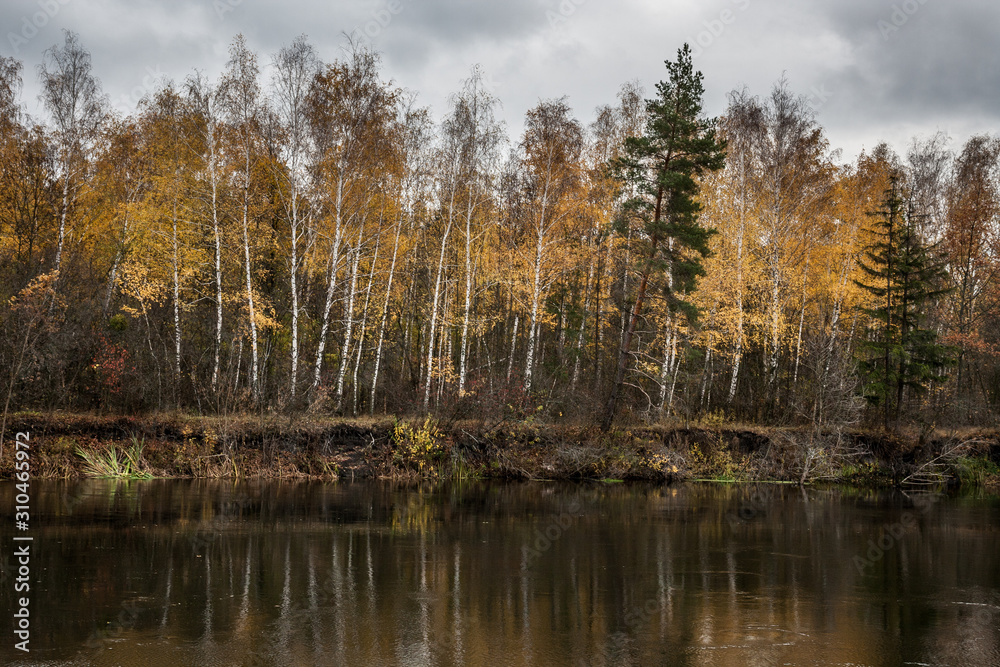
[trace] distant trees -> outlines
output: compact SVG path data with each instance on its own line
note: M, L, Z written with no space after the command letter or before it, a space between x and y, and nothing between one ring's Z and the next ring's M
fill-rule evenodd
M314 410L344 414L423 411L462 417L575 419L609 426L614 419L723 418L828 426L868 419L892 426L930 414L968 424L996 419L1000 393L1000 139L976 135L954 154L941 134L915 143L902 160L883 144L841 165L807 104L781 80L765 98L735 90L717 123L701 116L702 79L683 48L649 101L635 81L584 124L564 98L542 100L524 114L524 135L510 142L483 69L474 67L439 120L381 75L379 54L357 45L326 64L302 36L273 55L270 81L262 81L258 57L241 36L234 39L225 73L214 82L197 73L178 85L164 80L128 115L109 112L84 46L70 32L38 68L46 117L40 125L19 108L21 63L0 58L0 383L9 409L188 410Z

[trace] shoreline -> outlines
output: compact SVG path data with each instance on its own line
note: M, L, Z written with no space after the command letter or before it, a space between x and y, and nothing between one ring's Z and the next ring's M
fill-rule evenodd
M0 464L0 481L14 478L14 438L19 431L32 435L32 478L69 479L85 477L344 480L377 478L401 480L474 479L602 480L611 482L635 480L669 483L677 481L831 483L876 487L943 485L1000 489L1000 431L980 429L964 432L911 434L856 430L815 431L806 428L735 425L636 425L603 433L595 425L460 421L387 417L357 419L292 415L193 416L180 414L110 415L23 412L9 415Z

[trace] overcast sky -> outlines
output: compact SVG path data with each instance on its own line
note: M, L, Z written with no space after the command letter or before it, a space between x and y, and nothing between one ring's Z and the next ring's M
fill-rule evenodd
M223 69L232 37L241 31L265 65L279 48L304 32L326 62L342 56L347 33L361 34L383 54L385 77L412 91L441 118L449 98L476 63L483 65L514 140L521 131L523 114L540 99L565 96L581 122L590 123L596 106L613 102L621 83L636 78L649 90L666 74L663 65L686 40L693 45L696 67L705 74L707 113L723 113L727 92L746 85L753 94L764 96L784 73L792 90L809 98L831 145L849 160L884 139L902 153L913 137L945 131L956 149L970 134L1000 132L1000 1L986 0L509 0L478 2L447 0L0 0L1 53L24 62L24 102L30 114L45 117L38 103L37 66L45 49L62 42L62 28L76 31L93 56L93 69L115 107L128 109L163 76L180 81L196 68L215 78Z

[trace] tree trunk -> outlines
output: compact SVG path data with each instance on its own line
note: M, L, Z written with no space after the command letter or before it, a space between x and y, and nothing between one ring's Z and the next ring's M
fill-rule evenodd
M594 268L593 260L591 259L588 270L586 282L582 316L575 346L576 354L571 382L571 393L575 394L580 372L581 360L583 353L584 334L586 327L589 311L589 305L591 296L590 292Z
M383 306L376 350L372 381L370 404L370 414L374 413L376 393L386 325L391 294L392 285L397 257L402 220L398 219L396 228L392 259L390 265L386 288L385 299Z
M213 367L211 384L213 395L216 391L220 365L223 318L223 291L221 261L221 239L218 215L217 197L218 185L215 160L214 125L210 125L209 134L210 160L209 169L211 184L212 222L214 249L214 266L216 294L216 321L213 357Z
M359 369L362 357L367 323L367 317L370 298L379 251L381 234L381 216L380 218L380 230L376 239L376 244L369 274L369 278L366 290L361 319L358 346L352 377L352 415L357 415L358 392L358 381Z
M440 299L440 292L444 261L447 245L447 241L452 225L453 219L454 187L452 187L452 198L445 230L442 238L438 265L436 275L430 322L430 330L428 334L427 364L424 390L423 407L426 411L429 406L434 363L434 341L436 330L438 310Z
M740 224L737 236L736 281L736 311L737 315L736 338L733 360L733 368L730 383L727 402L732 403L736 392L743 351L744 331L743 286L743 256L745 232L745 182L741 184L744 192L741 196Z
M660 392L658 408L661 415L665 414L668 393L667 382L672 366L672 344L674 332L669 311L668 311L666 324L664 334L664 356L660 373Z
M314 375L311 389L314 393L320 385L323 360L329 328L329 319L335 293L339 261L340 246L343 234L342 223L342 210L344 183L342 171L342 165L339 165L337 191L335 202L335 228L332 244L330 266L327 281L327 286L316 358L314 366Z
M544 245L545 223L547 200L547 190L548 184L546 184L546 190L543 194L539 225L537 229L536 248L533 276L533 286L531 316L529 330L528 343L525 366L524 387L525 394L530 392L531 388L538 327L538 314L541 290L541 276Z
M256 314L253 290L249 232L249 197L250 175L250 156L248 147L246 154L244 190L243 195L242 222L246 293L251 339L251 395L255 403L260 396L259 375L259 362Z
M64 161L64 175L62 193L62 199L55 260L54 267L56 270L60 270L64 245L66 224L68 215L70 180L70 171L69 160Z
M633 308L619 353L619 357L614 381L601 423L601 430L607 432L610 428L614 419L631 351L632 340L645 297L649 278L650 267L648 265L642 275ZM653 253L657 244L655 237L653 243Z
M172 228L173 266L173 302L175 357L174 369L175 373L175 386L180 381L181 373L181 334L180 311L179 264L178 220L177 222L176 199L173 208Z
M359 267L364 225L362 225L355 248L353 249L354 259L352 267L348 301L345 311L345 333L339 363L335 399L335 409L339 411L342 404L344 380L349 363L348 355L352 338L352 333L354 320L353 313L356 290L357 275Z
M799 371L801 355L801 349L804 321L804 315L806 303L806 296L807 280L810 255L806 253L802 284L802 293L800 315L796 345L796 355L793 376L793 386L797 386L797 380Z
M464 395L466 381L467 363L468 334L471 310L472 290L473 281L471 256L472 252L471 246L472 227L471 223L473 210L471 190L466 214L465 245L465 296L462 331L460 346L459 379L459 386L458 393L460 397Z
M291 364L289 385L291 399L295 399L298 381L298 316L299 312L297 276L298 268L298 250L299 222L298 217L297 186L292 185L291 202L292 210L290 236L291 247L290 287L292 304L291 309Z
M518 314L515 314L511 332L510 353L508 357L508 365L506 377L508 384L511 378L513 369L513 362L515 357L517 330L519 322L519 318Z

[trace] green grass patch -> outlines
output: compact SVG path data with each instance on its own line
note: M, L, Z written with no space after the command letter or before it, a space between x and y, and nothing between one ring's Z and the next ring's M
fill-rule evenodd
M953 462L952 467L961 487L982 487L992 482L996 482L1000 477L1000 466L985 457L960 457Z
M146 470L142 458L145 445L144 441L133 437L131 447L118 449L112 442L104 452L87 451L77 447L76 452L84 461L84 472L88 477L105 478L151 479L153 475Z

